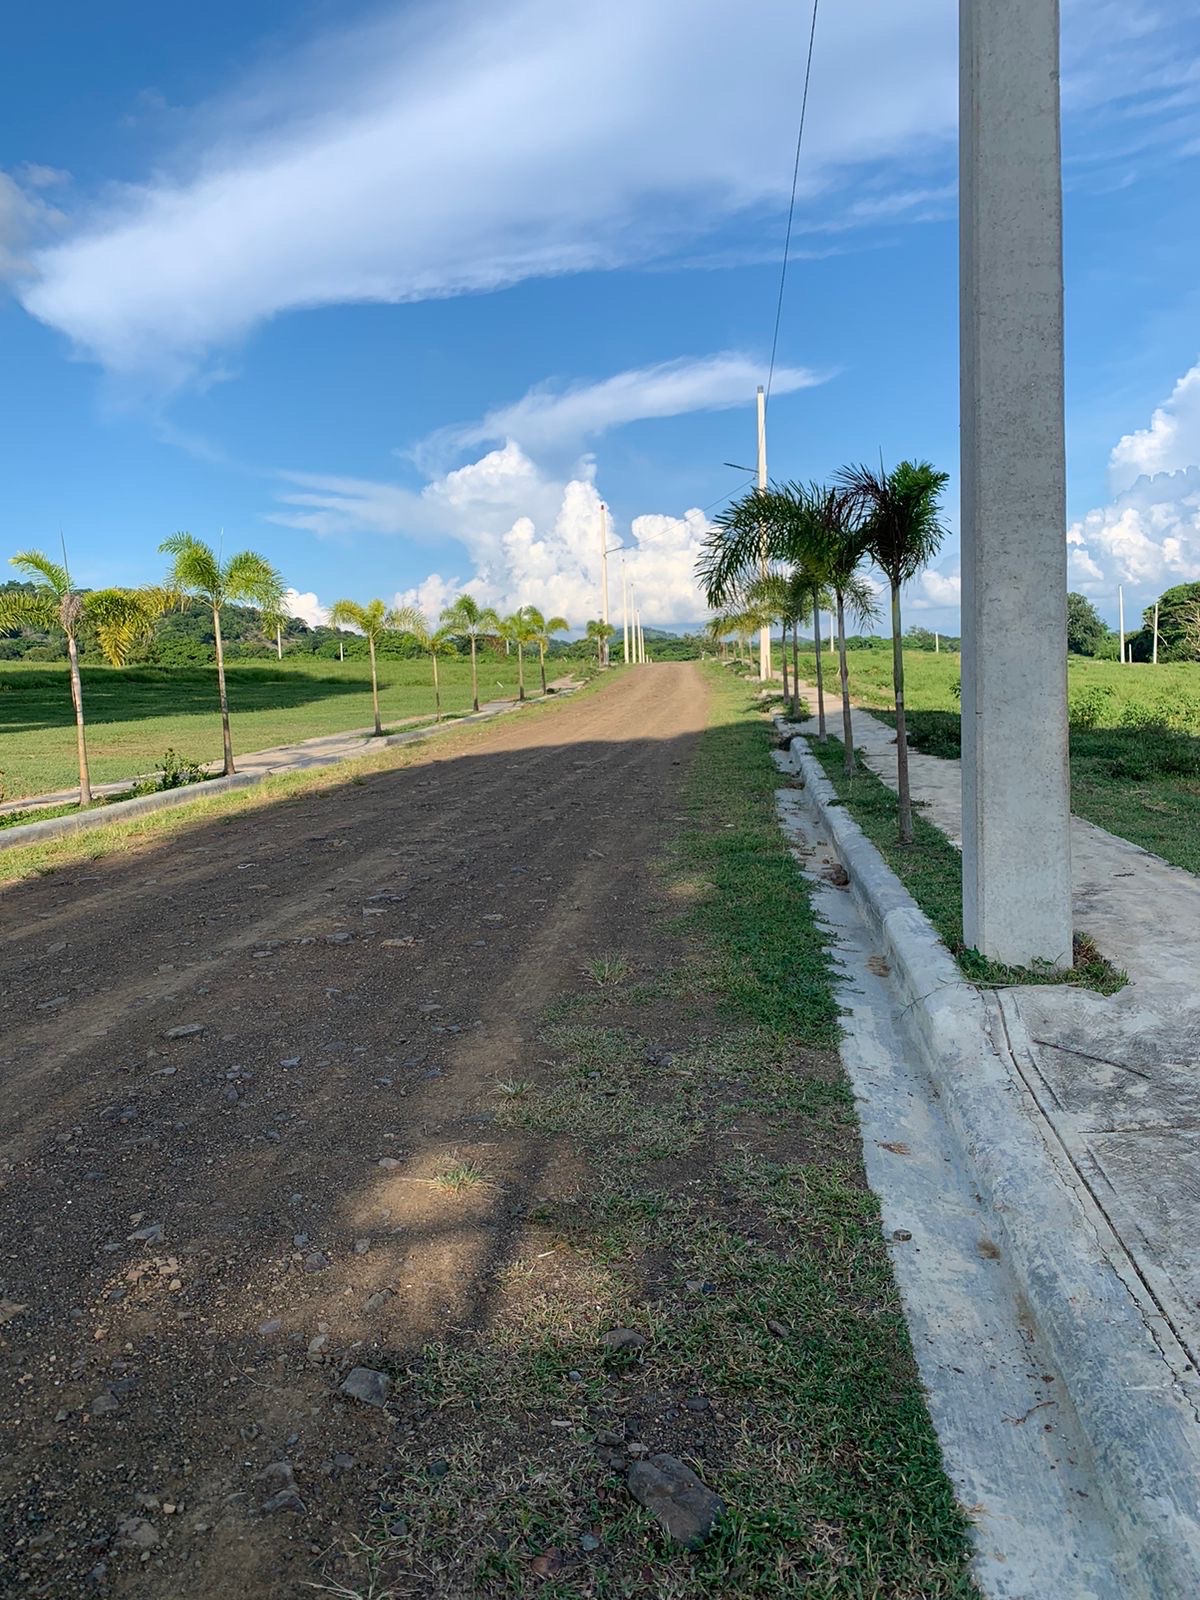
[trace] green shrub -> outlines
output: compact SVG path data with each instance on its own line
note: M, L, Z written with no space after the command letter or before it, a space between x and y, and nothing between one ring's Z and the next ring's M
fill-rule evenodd
M1081 729L1093 729L1101 723L1108 712L1113 698L1113 689L1103 685L1089 685L1082 689L1069 700L1069 719L1072 726Z
M168 791L204 781L207 775L202 764L180 756L169 747L163 757L161 770L156 777L147 779L134 785L129 793L136 796Z

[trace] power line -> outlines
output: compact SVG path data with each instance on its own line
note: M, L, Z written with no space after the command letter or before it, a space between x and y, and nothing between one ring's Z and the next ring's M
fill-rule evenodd
M819 0L813 0L812 15L794 165L790 199L774 325L769 370L764 398L769 402L777 352L792 231L799 169L804 132L814 49L815 33Z
M740 489L744 488L755 481L755 476L752 476L747 479L735 489L719 497L707 506L701 509L701 514L703 515L716 506L732 498L734 494L738 493Z

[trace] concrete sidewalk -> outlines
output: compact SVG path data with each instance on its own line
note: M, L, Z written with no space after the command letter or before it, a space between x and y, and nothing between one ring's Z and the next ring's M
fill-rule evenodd
M1151 1318L1161 1318L1164 1350L1184 1351L1188 1368L1176 1374L1195 1399L1200 1398L1200 1001L1200 879L1077 817L1072 819L1071 842L1076 925L1130 981L1112 997L1063 986L1028 986L983 992L997 1039L1006 1045L1024 1086L1088 1195L1111 1225L1143 1290ZM910 750L911 793L925 817L961 846L960 763ZM854 709L854 740L870 768L889 786L896 787L895 731L863 710Z

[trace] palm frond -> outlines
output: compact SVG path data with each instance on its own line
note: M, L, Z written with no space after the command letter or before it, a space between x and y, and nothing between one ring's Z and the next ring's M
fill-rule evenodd
M49 633L60 629L59 605L47 588L36 592L25 590L0 591L0 635L26 630Z
M173 592L200 596L212 604L219 604L224 597L221 568L212 549L189 533L179 532L165 540L159 546L159 551L172 557L166 586Z
M265 556L250 550L245 550L230 557L222 573L224 597L228 601L246 603L264 610L274 610L281 602L284 586L283 577Z
M151 635L157 615L157 591L150 591L149 599L143 592L114 589L90 591L83 599L82 615L94 625L100 647L107 660L114 666L124 666L132 647Z
M61 599L71 587L66 567L53 561L42 552L33 549L12 555L10 564L32 581L39 579Z

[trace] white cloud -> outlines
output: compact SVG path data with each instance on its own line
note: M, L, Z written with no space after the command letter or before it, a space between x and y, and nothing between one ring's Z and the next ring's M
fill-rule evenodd
M549 383L530 390L520 401L490 410L479 422L442 429L426 445L472 446L498 440L519 439L524 448L534 450L564 446L577 447L585 440L629 422L746 405L757 385L767 380L766 364L732 351L698 359L681 359L623 372L596 382L575 384L555 390ZM820 384L824 378L804 368L777 367L772 380L773 393L783 394Z
M1199 362L1178 380L1170 398L1153 412L1149 428L1137 430L1122 437L1112 451L1109 464L1110 486L1115 493L1127 489L1141 476L1181 470L1200 462L1200 366Z
M725 0L616 0L604 7L563 6L555 0L456 1L392 8L370 25L330 33L194 116L189 132L147 181L110 188L69 240L39 256L40 280L22 291L26 307L111 369L177 382L263 320L297 308L366 301L397 303L498 287L531 277L649 261L695 244L729 219L769 219L772 240L790 184L798 67L806 41L804 20L790 0L768 0L734 16ZM824 193L842 167L944 155L955 126L955 52L949 0L910 0L902 9L849 0L822 19L800 202Z
M1113 598L1118 584L1127 587L1126 602L1150 599L1168 585L1200 579L1200 363L1179 378L1168 400L1154 410L1149 426L1124 435L1111 452L1109 472L1114 497L1108 505L1091 510L1067 529L1069 582L1073 588L1101 600Z
M417 604L431 619L463 589L504 612L529 603L566 616L576 628L601 612L600 493L590 474L563 479L548 475L512 440L502 448L429 482L420 492L370 480L306 477L303 492L286 489L278 496L284 508L270 515L275 522L338 537L367 532L440 540L457 548L452 563L396 594L397 604ZM624 544L627 576L640 604L644 623L664 623L695 619L706 611L694 578L695 565L708 522L697 509L681 515L653 514L637 516L626 531L609 522L609 542ZM620 555L609 556L610 616L619 626L622 598Z
M957 610L961 602L961 578L958 573L946 574L933 569L928 569L921 573L915 583L910 588L905 601L909 609L921 611L928 610Z
M41 191L66 180L67 175L54 169L25 165L16 178L0 169L0 282L25 276L32 271L32 252L37 244L60 229L65 221L64 213L43 199Z
M286 614L301 619L311 627L317 627L328 622L328 607L322 604L314 592L300 592L293 588L288 588L284 595L284 609Z

